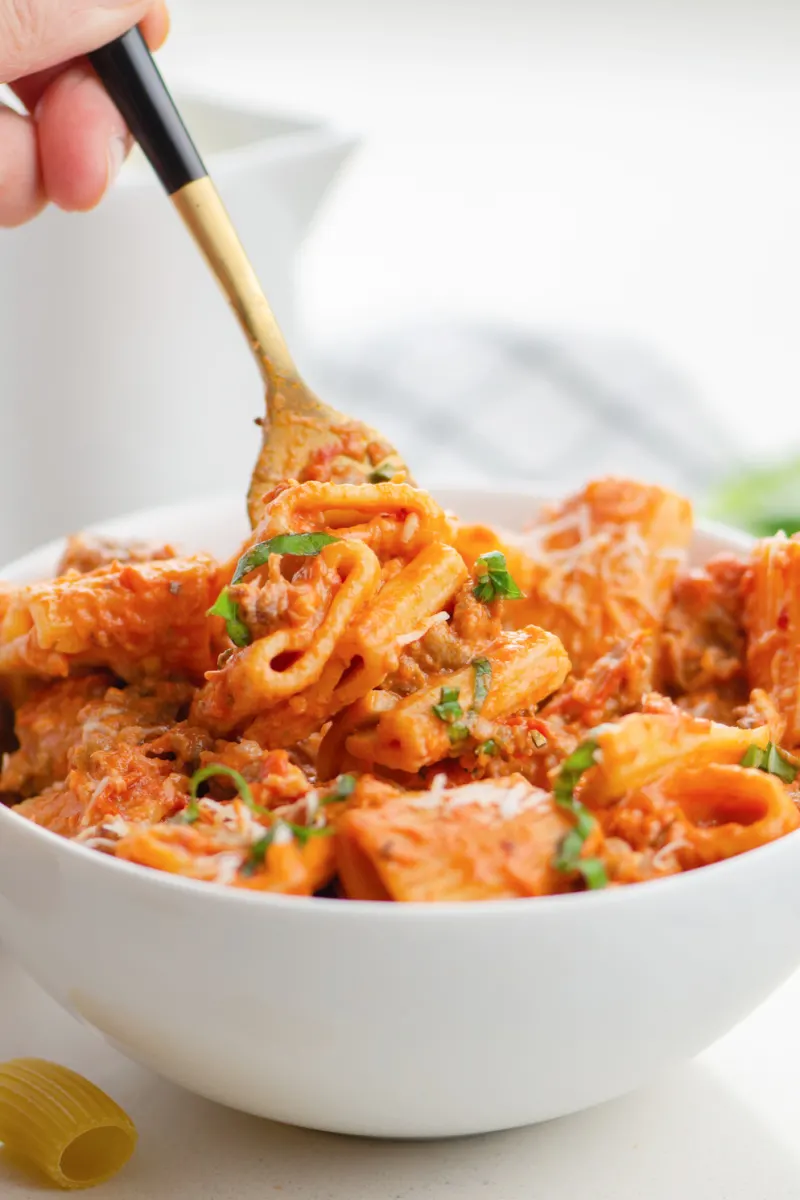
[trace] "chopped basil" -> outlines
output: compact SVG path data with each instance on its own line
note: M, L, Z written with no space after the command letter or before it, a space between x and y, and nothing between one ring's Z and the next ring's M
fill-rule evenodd
M608 879L604 864L599 858L588 858L579 860L576 864L576 869L582 876L589 890L598 890L608 886Z
M321 826L316 825L310 826L306 826L297 824L290 822L282 821L292 832L301 845L305 845L312 837L331 836L334 832L334 827L325 825Z
M249 629L241 617L239 606L230 595L229 589L225 587L220 593L214 605L207 611L207 615L219 616L224 619L228 635L232 642L238 647L247 646L251 640Z
M294 838L303 846L314 836L328 836L334 833L333 827L323 826L303 826L278 818L267 830L264 836L260 838L251 846L247 857L242 867L242 873L246 876L252 876L260 866L264 865L268 849L272 844L279 829L286 828L290 830Z
M588 888L592 890L606 887L608 883L605 867L599 859L585 859L580 856L586 839L595 827L596 821L586 807L574 797L574 790L583 774L597 762L599 746L595 740L588 739L577 747L575 751L565 759L553 787L555 804L575 818L575 826L562 840L554 864L557 870L567 873L577 872L581 874Z
M195 800L191 800L184 810L172 819L172 823L192 825L199 819L200 813L199 806Z
M264 808L256 803L249 785L239 771L220 763L214 763L198 769L190 779L190 795L196 809L197 794L199 786L209 778L222 775L232 779L241 798L250 810L259 815L270 815L270 810Z
M476 566L479 564L486 569L480 571L473 593L478 600L488 604L500 596L515 600L522 597L521 591L509 573L504 554L499 551L492 551L480 555L476 561Z
M253 843L241 868L242 875L255 875L255 871L266 862L266 854L275 839L276 834L284 822L276 821L266 832L263 837Z
M459 690L453 687L441 687L440 702L432 706L432 710L438 718L448 724L453 724L465 715L459 701Z
M344 800L351 795L355 788L357 782L355 776L348 774L343 774L337 778L334 791L324 797L321 803L326 804Z
M485 658L478 658L473 661L472 665L475 672L474 694L472 709L476 714L482 707L491 686L492 674L492 667L490 661Z
M446 723L449 727L447 731L451 744L455 745L467 738L470 732L468 726L464 721L465 714L460 704L458 688L450 687L442 687L439 702L432 706L432 710L439 719Z
M275 834L282 822L276 822L266 832L264 836L251 845L247 858L242 867L242 875L251 876L256 872L257 868L265 863L267 852L274 839Z
M368 476L368 482L373 484L391 481L400 468L394 462L387 461L378 465Z
M324 547L342 539L323 532L297 534L282 534L253 546L239 560L231 582L235 584L255 569L265 564L271 556L277 554L281 555L286 554L307 557L313 557L319 554Z
M776 776L785 783L792 783L797 776L799 768L795 767L772 742L768 742L766 747L762 749L754 744L750 746L741 760L741 766L756 768Z
M479 745L476 749L476 753L479 755L484 755L490 757L497 756L499 749L497 742L493 739L488 739Z

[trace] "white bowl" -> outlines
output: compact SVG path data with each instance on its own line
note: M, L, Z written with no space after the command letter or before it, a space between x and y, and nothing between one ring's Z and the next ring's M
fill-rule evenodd
M697 1054L751 1012L800 964L800 832L729 861L681 876L606 892L482 904L398 905L257 895L177 878L115 860L55 836L0 807L0 937L32 976L63 1006L102 1032L122 1053L195 1092L242 1110L298 1125L369 1136L424 1137L477 1133L537 1122L579 1110L638 1087L670 1064ZM240 500L161 510L113 523L115 533L178 539L186 548L229 552L246 528ZM439 498L465 515L513 527L532 514L536 501L519 494L449 492ZM748 544L740 535L703 526L695 542L696 557ZM16 578L40 576L52 570L58 548L49 547L2 573Z

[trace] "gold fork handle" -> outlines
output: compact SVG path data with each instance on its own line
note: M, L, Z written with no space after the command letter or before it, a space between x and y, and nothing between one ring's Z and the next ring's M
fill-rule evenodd
M117 40L91 54L90 59L107 91L121 112L211 268L236 315L252 349L262 375L271 392L282 381L299 382L297 370L277 322L223 204L139 30L134 28Z
M285 340L230 218L211 179L207 175L188 183L171 195L171 200L204 256L232 307L247 338L268 387L274 387L279 380L293 381L298 378L297 370Z

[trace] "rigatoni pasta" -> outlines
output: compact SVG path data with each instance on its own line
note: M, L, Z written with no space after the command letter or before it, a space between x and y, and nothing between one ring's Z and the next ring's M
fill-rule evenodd
M797 829L798 717L800 539L770 538L739 559L728 555L698 571L684 562L692 526L689 502L665 489L606 478L536 515L521 536L461 522L426 493L405 483L284 482L263 499L254 533L222 564L202 554L183 558L172 546L109 546L74 540L59 579L0 592L0 691L14 712L15 738L0 767L0 795L21 816L102 854L197 881L253 891L397 902L509 899L621 886L691 870L753 849Z
M137 1141L136 1129L129 1117L113 1100L93 1084L67 1068L37 1058L20 1058L0 1065L0 1143L40 1170L51 1182L64 1189L88 1188L106 1181L122 1168L134 1152Z

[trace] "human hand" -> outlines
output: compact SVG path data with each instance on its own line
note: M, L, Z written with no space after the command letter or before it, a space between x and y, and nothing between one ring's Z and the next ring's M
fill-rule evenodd
M33 218L49 201L68 211L86 211L97 205L121 167L131 141L124 122L83 55L109 42L138 23L151 49L158 49L168 34L169 18L165 0L0 0L0 83L8 83L28 112L23 116L0 103L0 226L13 227Z

